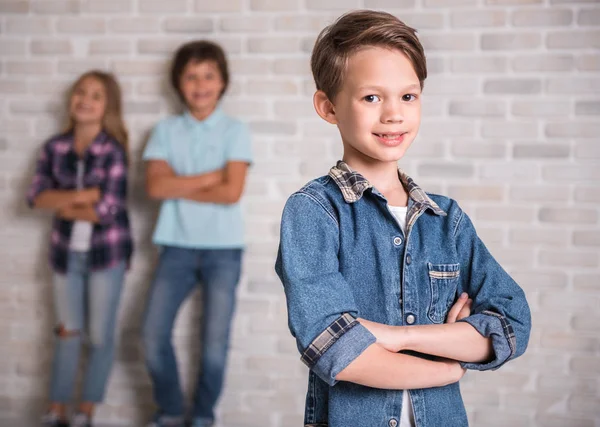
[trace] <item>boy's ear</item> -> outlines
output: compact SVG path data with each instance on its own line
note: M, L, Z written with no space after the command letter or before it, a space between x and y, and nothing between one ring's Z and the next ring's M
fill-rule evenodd
M337 124L337 119L335 115L335 108L331 101L329 100L327 96L322 90L319 90L314 93L313 100L314 108L321 118L328 122L332 124Z

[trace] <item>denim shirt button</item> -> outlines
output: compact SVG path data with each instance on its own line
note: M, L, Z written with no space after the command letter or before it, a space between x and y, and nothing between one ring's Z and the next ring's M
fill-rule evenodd
M410 314L406 316L406 322L409 324L413 324L415 321L415 316L411 314Z
M390 419L388 423L389 427L397 427L398 423L397 424L397 420L392 418L393 419Z
M411 256L409 255L411 254L407 255L406 259L406 263L409 264L411 264L412 260Z
M395 237L393 241L393 242L396 246L400 246L402 242L402 239L399 237Z

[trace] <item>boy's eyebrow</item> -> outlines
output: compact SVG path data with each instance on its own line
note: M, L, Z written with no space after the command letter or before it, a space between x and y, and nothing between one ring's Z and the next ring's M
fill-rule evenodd
M368 90L385 91L386 88L382 87L383 86L371 85L367 85L365 86L361 86L357 89L360 90ZM401 89L403 90L400 91L408 91L415 90L420 91L421 89L420 84L411 84Z

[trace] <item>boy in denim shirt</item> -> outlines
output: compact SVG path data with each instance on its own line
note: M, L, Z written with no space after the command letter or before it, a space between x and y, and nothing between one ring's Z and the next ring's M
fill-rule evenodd
M310 369L304 424L335 427L466 426L468 422L458 383L465 369L494 370L525 352L531 328L530 311L523 291L501 267L479 239L470 220L453 199L426 193L396 166L416 136L420 125L421 106L420 97L427 71L424 51L413 30L388 13L356 10L341 17L318 36L310 61L317 89L314 98L315 109L323 119L339 128L344 148L343 158L324 176L310 182L288 199L282 216L280 246L275 268L285 288L291 334L295 337L303 361ZM467 294L472 300L472 306L466 306Z

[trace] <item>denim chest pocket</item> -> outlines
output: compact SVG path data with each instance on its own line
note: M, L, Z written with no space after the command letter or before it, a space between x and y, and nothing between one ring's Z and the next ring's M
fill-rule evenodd
M460 264L436 264L428 263L428 268L431 296L431 300L428 312L429 319L435 323L444 323L448 311L454 300L459 282L460 270Z

